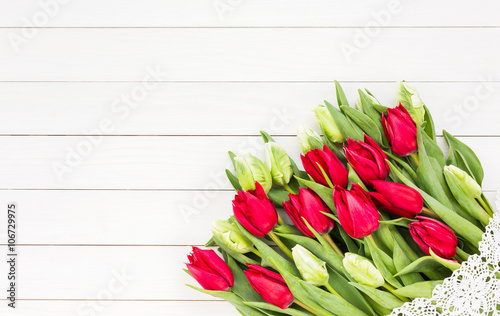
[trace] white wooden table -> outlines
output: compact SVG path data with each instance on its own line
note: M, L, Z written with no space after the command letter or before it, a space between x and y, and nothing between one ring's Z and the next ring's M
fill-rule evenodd
M129 316L136 315L237 315L230 305L194 291L183 285L194 282L181 270L190 245L202 245L210 237L209 228L213 219L226 218L231 212L232 191L222 172L228 165L227 151L262 150L258 130L267 130L294 155L298 155L294 126L305 123L316 127L311 109L323 100L334 100L333 80L339 80L354 103L357 88L367 87L386 104L395 104L395 81L405 79L417 88L434 116L438 130L445 128L465 140L482 159L487 175L483 185L493 203L500 187L500 169L496 166L500 152L500 27L500 5L494 1L422 1L242 0L0 0L0 262L0 289L6 288L6 230L7 202L18 203L19 283L17 309L9 309L2 293L0 315L52 316L81 315Z

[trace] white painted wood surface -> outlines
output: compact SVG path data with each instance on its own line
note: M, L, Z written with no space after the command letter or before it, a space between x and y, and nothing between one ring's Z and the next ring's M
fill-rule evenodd
M258 153L262 151L258 130L268 130L296 158L299 152L294 135L297 124L315 125L311 109L325 99L334 100L333 79L340 80L353 103L356 99L356 88L367 87L385 104L394 104L396 80L409 80L432 111L438 131L444 128L458 136L476 150L486 170L484 187L491 202L495 203L500 185L500 170L496 165L500 150L500 80L499 4L493 1L336 1L277 0L273 1L183 0L72 0L55 6L56 0L0 0L0 196L0 210L13 200L19 204L19 306L15 311L6 307L6 300L0 300L0 315L48 316L71 315L237 315L230 305L184 287L185 283L195 284L181 270L190 245L202 245L208 238L211 221L230 215L232 192L222 172L229 164L226 152L251 149ZM0 215L0 258L5 258L6 215ZM6 266L1 264L0 285L4 289Z

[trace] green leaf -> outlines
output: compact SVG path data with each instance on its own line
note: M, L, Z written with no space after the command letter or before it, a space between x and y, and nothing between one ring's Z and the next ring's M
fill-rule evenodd
M226 173L227 177L229 180L231 184L236 191L240 191L243 190L240 184L238 179L230 170L226 169Z
M424 281L412 284L396 290L394 292L398 295L406 297L413 299L421 297L428 298L432 298L432 292L436 285L442 284L444 280L439 280L437 281Z
M426 151L429 156L434 158L438 161L441 168L443 168L445 164L444 154L443 153L441 149L438 145L430 136L425 133L423 133L423 139Z
M271 142L275 142L275 141L268 133L264 131L260 131L260 133L265 143Z
M410 273L422 272L423 273L432 271L441 270L443 267L443 265L430 256L423 256L425 257L421 257L407 266L400 270L396 275L397 276L404 275Z
M282 276L285 280L291 291L296 298L307 306L314 310L319 314L327 316L343 315L366 316L366 314L342 298L320 289L315 286L310 284L291 274L277 262L273 262Z
M382 137L380 131L377 127L376 123L367 115L360 111L345 105L339 107L345 115L346 115L357 125L370 137L376 142L383 147Z
M214 291L206 290L189 285L187 286L196 290L200 292L220 298L226 300L247 316L267 316L264 314L243 303L243 300L239 296L232 292Z
M447 131L443 130L444 137L450 148L450 154L448 159L447 164L453 164L460 167L454 163L453 158L456 152L460 152L466 160L475 180L481 185L484 177L484 172L481 164L478 158L472 149L451 135Z
M420 127L417 127L417 133L418 153L419 165L417 171L417 182L422 189L432 196L449 209L453 209L453 205L447 196L435 172L435 170L428 157L424 146L422 140L422 132Z
M275 233L281 237L301 245L310 251L316 256L327 263L330 266L340 273L345 276L348 274L344 267L342 262L343 258L339 255L332 249L330 245L325 242L325 244L321 243L324 239L320 237L319 241L315 241L315 240L306 236L302 236L293 234L289 234Z
M370 250L371 256L376 267L380 272L386 281L393 286L397 288L402 287L402 284L393 276L396 272L396 269L392 260L393 259L373 245L370 241L365 239L365 244Z
M478 243L482 240L482 231L476 226L472 224L445 206L421 189L415 185L401 174L396 168L393 169L393 164L389 161L392 172L394 172L403 183L418 191L423 196L424 200L429 207L431 209L455 232L463 237L476 247L478 247Z
M394 259L394 264L398 272L405 268L406 266L410 265L412 261L408 257L405 253L397 243L395 243L393 261ZM399 276L405 286L408 286L412 284L425 281L419 273L410 273ZM404 295L400 295L403 296L408 297L410 296Z
M379 290L372 287L356 283L351 282L351 284L357 288L383 307L391 310L399 307L403 305L404 303L391 293Z
M277 262L283 267L290 273L297 276L301 276L299 272L294 265L294 264L289 261L280 255L275 251L272 248L259 238L256 237L249 232L236 220L235 223L243 234L252 242L259 251L261 255L262 259L262 266L272 267L272 268L276 269L275 265L272 262ZM274 260L271 262L268 258L272 258Z
M435 141L436 139L435 125L432 117L429 110L428 109L425 105L423 105L425 112L424 116L424 120L426 123L424 130L427 135L433 140Z
M374 102L372 102L364 92L360 89L358 89L358 92L362 106L362 108L363 112L371 118L380 132L384 145L387 145L387 139L385 138L384 129L381 120L381 115L376 109L374 106Z
M336 225L336 226L338 229L341 237L346 245L347 248L349 252L354 253L358 253L359 249L359 248L352 238L352 237L348 235L341 225Z
M245 302L247 301L243 302L243 303L260 310L266 310L276 312L287 315L294 316L311 316L311 314L307 312L303 312L292 308L282 309L274 305L268 303L262 302Z
M337 102L339 106L344 105L349 105L347 99L343 90L339 82L335 80L335 84L336 92Z
M288 191L276 188L271 188L271 189L268 193L268 198L272 200L277 207L282 207L283 202L289 200L289 193Z
M324 101L326 107L330 113L341 133L345 139L350 138L357 141L362 141L364 138L363 131L357 126L352 125L348 119L343 113L328 102Z
M263 300L261 296L252 288L248 280L242 270L236 262L231 256L227 256L227 262L233 274L234 278L234 285L232 289L233 292L242 298L247 301L253 301L262 302Z
M459 269L461 265L457 261L440 257L434 253L435 252L431 249L429 249L431 257L438 262L452 271Z
M359 290L351 285L348 280L338 272L330 267L327 267L330 276L329 283L340 296L344 298L350 303L361 310L367 314L377 315L371 306L365 298L359 291Z

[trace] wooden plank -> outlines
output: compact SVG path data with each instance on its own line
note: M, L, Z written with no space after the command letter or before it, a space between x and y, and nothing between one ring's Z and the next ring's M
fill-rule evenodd
M2 300L0 306L0 311L3 315L22 316L64 316L73 315L84 316L88 315L123 316L134 316L138 315L159 316L177 316L194 315L219 316L221 315L234 316L240 315L233 306L226 302L220 301L110 301L81 301L77 300L69 301L61 301L19 300L16 309L8 308L6 301Z
M212 1L194 0L149 0L146 5L139 0L109 0L104 2L95 0L73 0L61 6L50 5L46 10L35 0L25 0L23 1L4 1L0 6L0 26L21 27L27 24L26 20L37 26L46 27L166 27L269 26L353 26L377 25L384 26L498 26L497 6L493 1L478 1L474 2L445 0L437 2L428 0L422 0L418 2L392 1L373 2L368 0L356 1L336 1L320 0L312 2L304 0L287 1L283 0L265 1L266 0L240 1L216 0ZM52 17L46 20L41 16L33 16L39 12L51 13ZM60 1L43 1L42 3L56 3Z
M2 150L0 172L0 189L151 189L188 190L201 189L207 190L232 189L225 177L224 170L232 167L226 152L231 150L237 153L251 151L263 159L263 142L256 136L185 137L179 136L145 136L141 137L125 136L110 136L106 137L92 136L71 136L67 137L53 136L0 136L0 146ZM495 190L500 187L500 172L494 159L488 158L500 156L500 137L467 137L462 139L474 150L482 161L486 174L484 185L485 190ZM275 138L299 163L299 148L296 137L280 137Z
M216 299L189 288L185 284L197 285L196 281L182 270L187 259L187 254L191 251L191 247L151 247L143 246L139 247L125 246L96 247L76 246L45 247L35 246L17 246L19 284L18 299L86 299L91 300L102 299L125 300L213 300ZM7 264L1 264L0 269L3 275L7 274ZM1 247L0 254L5 259L6 247Z
M500 36L500 28L451 29L399 28L380 29L361 41L359 32L364 33L364 29L355 28L345 29L276 28L272 29L255 28L229 29L156 29L112 28L44 29L31 39L16 46L10 39L23 29L10 28L0 30L0 37L6 38L0 45L0 81L140 81L149 76L147 67L152 67L156 77L164 81L316 81L348 80L391 81L404 79L412 81L473 81L500 72L500 42L490 40Z
M62 191L51 191L41 190L27 191L0 191L0 206L14 201L18 203L18 243L25 245L136 245L203 245L211 236L210 229L214 220L228 218L232 213L231 201L234 195L231 191L100 191L93 190L77 191L68 190ZM496 209L500 193L493 191L485 193ZM3 217L0 220L0 236L5 236L7 226ZM282 215L285 220L288 216Z
M133 108L122 103L115 106L116 102L133 89L134 83L31 82L27 83L4 83L0 85L0 134L33 135L75 135L105 133L97 129L101 120L108 119L113 122L114 128L106 135L257 135L259 130L266 130L275 135L294 135L296 127L301 124L316 126L315 118L312 109L326 99L335 104L335 92L332 83L162 83L142 102ZM496 107L500 102L500 82L485 81L461 83L409 83L417 89L433 115L438 133L443 129L459 135L500 135L500 124L495 124L500 118ZM351 104L357 101L357 88L367 87L384 105L393 106L396 101L396 83L341 82Z
M119 191L73 190L55 191L38 190L28 191L0 191L0 202L2 206L15 201L18 205L18 244L84 244L107 245L111 244L122 245L202 245L210 239L211 235L210 229L214 220L228 218L232 213L231 202L235 194L231 191ZM0 217L0 236L6 236L6 225L4 217Z

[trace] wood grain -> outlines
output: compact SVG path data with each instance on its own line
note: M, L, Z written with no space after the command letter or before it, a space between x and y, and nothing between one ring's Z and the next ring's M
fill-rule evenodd
M482 0L473 2L445 0L437 2L429 0L413 1L377 1L361 0L356 2L319 0L313 2L305 0L296 0L292 1L280 0L269 1L263 0L242 1L168 0L148 0L146 3L134 0L108 0L104 2L96 0L73 0L58 9L54 6L55 17L42 26L49 27L218 27L222 26L241 27L289 26L310 27L364 26L371 22L377 22L382 26L446 26L499 26L496 2ZM31 21L34 14L42 9L37 0L24 0L22 1L2 1L0 13L0 26L17 27L24 26L22 18L27 17ZM380 12L386 12L389 16Z
M429 29L421 28L400 28L378 29L378 33L357 45L354 41L362 30L356 28L342 29L274 28L209 29L205 28L185 29L174 28L170 29L116 28L40 29L38 34L15 50L7 39L10 35L23 29L0 29L0 38L6 38L0 44L0 81L141 81L148 75L147 67L158 68L164 73L158 77L164 81L324 81L340 80L392 81L405 79L411 81L475 81L500 73L500 42L490 40L500 36L500 28ZM346 44L354 47L344 54Z
M96 129L101 121L107 119L113 121L114 128L105 135L258 135L259 130L266 130L274 135L295 135L297 126L303 124L317 126L312 109L325 100L335 103L335 90L332 82L318 83L243 83L239 82L227 83L162 83L134 108L122 102L115 105L117 100L130 93L136 83L27 82L5 83L0 84L0 134L33 135L75 135L105 133ZM431 110L438 134L444 129L455 135L500 136L500 124L495 124L499 117L492 115L500 101L500 82L483 81L485 82L425 83L409 83L418 90L422 99ZM396 105L397 87L395 82L386 83L362 82L341 82L352 106L357 102L358 88L368 88L384 105L392 106Z

